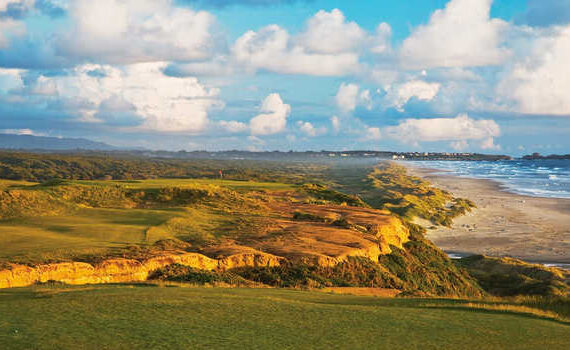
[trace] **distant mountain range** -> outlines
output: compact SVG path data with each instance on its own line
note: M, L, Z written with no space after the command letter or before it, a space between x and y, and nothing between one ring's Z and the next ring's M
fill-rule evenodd
M53 150L57 151L62 150L97 150L106 151L119 150L119 148L105 143L79 138L64 138L24 135L4 134L0 134L0 149L23 150Z

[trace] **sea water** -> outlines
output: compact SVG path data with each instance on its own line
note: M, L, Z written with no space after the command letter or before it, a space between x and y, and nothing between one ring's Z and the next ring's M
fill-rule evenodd
M507 160L503 161L412 161L416 165L427 168L440 169L449 174L464 177L491 179L498 182L508 191L519 194L538 197L570 198L570 160Z

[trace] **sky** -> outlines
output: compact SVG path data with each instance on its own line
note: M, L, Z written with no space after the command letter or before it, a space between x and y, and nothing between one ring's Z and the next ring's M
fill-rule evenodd
M372 150L500 153L515 155L533 153L570 153L570 0L358 0L0 0L0 133L86 138L118 146L170 150Z

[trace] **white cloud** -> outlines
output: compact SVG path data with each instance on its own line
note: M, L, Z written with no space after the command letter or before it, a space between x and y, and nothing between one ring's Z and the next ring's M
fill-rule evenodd
M320 135L321 135L327 132L327 129L323 127L319 128L315 128L312 123L309 122L299 121L298 120L297 125L298 127L301 132L308 136L313 137Z
M320 76L341 76L355 71L358 67L358 55L354 53L324 54L309 53L304 47L293 44L287 31L276 25L270 25L258 31L249 31L237 39L232 49L233 58L240 64L253 71L260 70L266 70L283 74L302 74Z
M452 148L457 151L462 151L468 148L469 147L469 143L465 140L458 140L460 141L455 141L450 144L451 148Z
M247 147L248 150L252 152L257 152L263 150L260 148L266 144L264 140L263 140L258 137L251 135L252 136L248 136L248 140L251 144Z
M502 63L509 56L509 51L501 47L503 39L503 31L508 27L507 23L499 19L490 19L490 10L493 0L451 0L444 9L436 10L432 15L428 24L417 27L407 39L402 44L400 55L403 66L412 69L421 69L439 67L463 67L497 65Z
M57 87L55 82L53 79L47 78L44 76L40 76L33 84L28 91L31 95L39 95L52 96L57 95Z
M309 122L298 121L297 124L301 132L302 132L308 136L309 136L313 137L317 135L317 131L311 123Z
M1 134L23 135L40 136L45 136L47 135L43 133L39 133L27 128L25 129L0 129L0 134Z
M339 132L340 130L340 120L338 116L332 116L330 119L332 127L335 132Z
M26 25L21 21L14 20L10 18L4 18L0 17L0 49L4 49L9 47L12 39L23 35L26 33Z
M495 145L494 140L492 137L490 137L483 140L480 145L481 149L488 150L499 150L501 149L500 145Z
M365 131L365 140L380 140L382 137L382 133L379 127L367 127Z
M208 58L215 45L216 37L210 31L214 23L214 17L206 11L194 11L187 8L176 7L171 0L77 0L71 3L69 15L73 24L73 30L61 39L61 47L66 53L83 58L104 60L109 63L125 63L174 60L183 61Z
M383 22L377 26L376 33L375 37L372 40L372 45L370 49L371 52L377 54L384 54L388 53L392 51L391 42L392 34L392 30L391 26L387 23Z
M342 83L338 90L337 95L336 93L335 100L337 105L340 110L346 113L352 111L356 108L359 89L359 86L355 84L348 84Z
M333 9L330 13L323 10L316 13L313 17L308 20L306 31L299 36L298 40L301 46L305 47L310 52L324 54L336 54L353 51L359 48L363 43L366 38L366 32L359 27L355 22L347 22L343 13L337 9Z
M403 107L407 104L410 99L415 98L422 101L432 101L437 95L441 86L439 83L430 83L420 80L413 80L397 86L389 90L386 98L388 106L393 107L400 111L403 111Z
M26 71L15 69L8 69L0 68L0 91L8 92L12 90L20 90L24 88L24 84L22 79L20 75Z
M223 107L223 103L216 98L220 92L216 89L209 89L201 85L196 78L178 78L165 76L162 72L167 63L141 63L127 66L123 69L105 65L82 65L75 68L66 75L44 78L42 83L55 88L57 94L64 104L70 106L70 112L79 114L80 119L87 122L104 123L106 118L113 119L124 117L129 119L140 118L142 123L139 128L153 131L166 132L199 132L204 130L208 123L208 113L210 109ZM112 122L119 123L118 119Z
M568 93L570 89L570 44L570 26L567 26L539 32L539 38L534 40L531 46L530 53L517 60L512 68L508 70L505 77L500 83L497 89L498 95L506 99L510 105L514 104L511 109L517 112L531 114L570 115L570 99Z
M384 129L385 134L391 138L405 142L414 144L420 142L453 141L474 140L484 140L488 142L489 138L500 137L500 126L493 120L474 120L464 113L454 118L413 119L402 120L398 126L390 127Z
M286 129L287 119L291 111L291 107L283 102L279 94L273 93L266 97L262 104L260 111L261 113L250 120L250 127L252 135L269 135L279 133Z
M221 121L220 120L219 125L227 131L231 133L239 133L247 131L249 128L247 124L241 122L235 121Z
M360 87L356 84L348 84L342 83L337 92L335 99L338 108L344 113L348 113L354 111L358 105L362 105L369 109L371 108L371 96L369 90L360 90Z

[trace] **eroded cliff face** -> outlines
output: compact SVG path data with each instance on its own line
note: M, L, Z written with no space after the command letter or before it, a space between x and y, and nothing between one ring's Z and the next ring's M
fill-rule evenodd
M12 265L11 269L0 271L0 288L24 287L40 282L56 281L74 285L89 284L134 282L147 280L151 273L164 267L174 264L178 264L204 270L228 269L242 267L277 266L283 262L284 258L262 253L250 254L238 254L219 259L212 259L198 253L187 253L187 254L159 256L142 262L128 259L111 259L94 266L88 263L76 262L49 264L32 267L21 265Z

